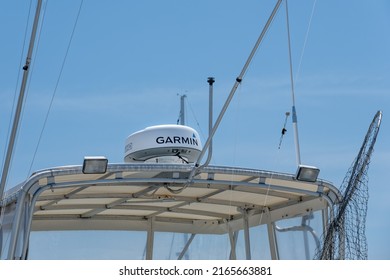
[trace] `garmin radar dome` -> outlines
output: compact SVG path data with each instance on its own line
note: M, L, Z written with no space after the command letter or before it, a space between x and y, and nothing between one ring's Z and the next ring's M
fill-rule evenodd
M160 125L148 127L127 137L125 147L125 162L136 162L161 163L192 163L196 161L202 150L202 146L199 135L196 130L184 125Z

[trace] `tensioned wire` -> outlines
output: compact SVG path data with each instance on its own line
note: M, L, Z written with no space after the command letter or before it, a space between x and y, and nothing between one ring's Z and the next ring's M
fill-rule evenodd
M240 117L241 103L242 93L243 83L242 81L238 87L238 92L236 100L237 100L237 105L234 111L235 116L234 118L233 131L237 132L239 128L240 124ZM242 135L239 133L234 133L233 143L232 162L232 166L235 166L237 154L238 139L238 135ZM235 180L234 181L235 176L233 172L233 170L231 176L230 188L229 209L232 209L233 191L233 187ZM227 252L229 247L231 246L226 246L226 255L229 256L231 252ZM232 213L230 211L229 216L232 216ZM238 235L237 233L236 239L238 239ZM230 236L228 242L230 243ZM229 226L227 222L227 227ZM234 241L237 243L237 240Z
M242 89L244 82L244 78L249 71L250 71L252 64L250 64L246 67L248 67L242 76L242 81L239 83L238 88L238 97L238 101L242 100L240 98L242 94ZM238 121L240 114L239 112L241 108L240 106L241 102L238 102L237 108L236 108L235 112L236 114L234 127L234 131L237 131L238 127L239 121ZM233 166L236 161L237 143L237 133L235 133L234 141L233 146L233 151L232 156ZM231 186L230 198L229 201L230 201L229 208L232 209L233 191L234 178L235 176L232 172L231 177L232 175ZM255 59L258 53L259 48L257 48L253 55L253 59ZM237 244L238 238L238 231L236 235L236 240L233 241ZM270 25L269 29L270 29L274 22L274 20L270 21ZM229 222L226 223L227 229L228 233L229 231ZM268 186L266 196L267 198L269 190L270 186ZM264 33L264 37L266 37L268 32ZM236 252L235 250L235 254L237 254L237 247L235 246ZM230 253L226 252L227 256L229 257ZM230 246L226 246L227 250L231 247ZM230 217L233 213L229 213ZM243 211L247 211L244 208ZM230 242L228 239L228 243ZM260 47L261 43L259 46Z
M35 63L37 56L40 44L41 34L42 32L42 28L44 24L46 12L46 9L48 1L45 1L43 8L42 19L40 24L37 38L36 43L37 46L35 51L33 54L34 58L33 56L32 62L30 66L30 75L27 84L26 89L25 100L27 100L29 95L29 91L31 83L32 78L34 73L35 66L36 64ZM22 122L25 110L23 106L21 114L21 122ZM26 179L30 175L32 164L31 165L27 174L26 175Z
M238 127L240 126L240 122L239 117L242 109L241 105L242 91L243 83L239 85L237 97L238 103L234 112L236 116L235 119L233 131L238 131ZM274 167L270 170L277 170L280 165L281 157L281 150L282 142L279 142L276 149L276 154L274 157L274 161L273 165ZM233 148L232 157L233 167L235 163L237 155L238 139L236 132L233 142ZM230 197L229 202L230 200L229 208L232 209L233 194L234 190L232 187L235 181L234 178L235 176L232 172L231 177L231 188ZM261 204L264 209L266 206L271 186L270 182L267 186L266 193L264 196L264 200ZM270 180L272 181L273 177L277 172L271 172ZM260 215L259 221L262 221L264 213L263 211ZM230 246L226 246L226 250L229 250ZM229 256L230 252L226 252L227 256ZM233 215L230 212L229 215ZM227 227L229 226L227 222ZM228 232L230 230L227 228ZM236 238L238 239L238 234Z
M79 18L84 0L81 0L73 27L71 34L65 54L62 63L55 87L53 91L49 106L48 108L40 134L38 140L29 169L28 175L28 177L30 173L41 141L48 119L57 91L62 75L66 61L71 45L75 32Z
M294 82L292 66L291 47L290 31L288 13L288 5L286 0L286 18L288 37L289 62L290 72L291 86L291 90L293 97L293 103L295 103L294 90ZM299 65L296 78L300 71L301 66L307 42L310 29L315 7L316 1L315 1L312 10L311 14L310 19L306 33L304 43L299 62ZM278 147L276 153L274 166L277 167L280 165L280 150L284 136L286 122L289 115L287 112L283 128L281 137L280 138ZM264 195L263 208L265 208L269 197L269 193L271 186L269 182L267 189L265 196ZM262 211L259 218L259 222L263 221L262 220L264 215L264 211ZM235 161L236 151L236 140L235 145L233 156L233 161ZM273 172L271 174L270 181L272 181L273 176L277 173ZM242 82L239 87L241 92ZM232 198L231 196L230 201L232 203ZM274 169L278 171L278 168ZM232 193L230 195L232 196ZM228 223L227 226L228 228Z
M11 138L10 137L11 128L12 124L12 116L14 115L16 99L20 81L20 76L21 72L20 69L22 69L23 57L23 53L24 55L27 40L27 36L30 18L32 5L32 0L30 0L30 4L29 6L28 13L26 21L24 36L22 47L20 54L20 60L18 70L17 78L15 87L13 100L11 113L10 116L7 134L7 139ZM3 154L3 158L7 157L6 156L6 148L5 146ZM4 162L2 162L2 170L3 168Z
M292 102L295 106L295 99L293 69L292 60L291 47L290 26L289 21L288 4L288 0L286 0L285 6L286 8L286 24L288 44L289 60L290 77L291 85ZM299 73L307 41L312 20L314 13L315 6L316 0L315 1L312 10L308 27L306 34L304 43L299 62L299 67L297 73ZM284 136L286 123L289 113L286 113L286 117L279 144L275 160L275 165L278 166L280 162L280 150ZM268 196L270 188L270 184L268 184L267 191L264 200L263 207L265 207L267 203ZM264 210L260 216L260 221L262 221L264 214ZM275 174L273 171L270 178L270 182Z
M314 1L310 17L307 30L305 36L304 42L298 65L297 70L295 77L295 78L296 83L299 79L300 72L304 54L306 47L310 31L311 27L312 21L314 14L317 1L318 0L314 0Z
M16 82L14 94L12 108L10 117L9 122L7 134L7 139L11 138L10 137L12 122L12 115L14 115L16 99L18 90L18 88L20 81L20 75L21 71L19 69L22 69L23 57L25 50L27 40L27 36L30 18L32 5L32 0L30 0L30 4L29 6L28 13L26 21L24 36L22 47L20 54L20 58ZM5 206L1 207L0 218L0 230L3 224L5 212ZM0 256L3 256L4 251L2 250L5 250L6 246L3 246L3 248L0 248ZM6 240L1 243L6 244L8 243L11 236L12 235L8 235ZM3 157L5 160L6 154L6 148L4 150ZM3 161L1 167L3 170L4 166L4 162ZM11 160L11 167L12 165L12 158ZM0 197L1 201L2 197ZM2 234L1 231L0 234Z

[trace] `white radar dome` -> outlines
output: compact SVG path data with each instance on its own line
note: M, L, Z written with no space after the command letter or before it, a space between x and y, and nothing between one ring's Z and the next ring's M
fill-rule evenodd
M125 162L144 161L156 158L162 159L158 162L164 162L163 158L174 158L183 160L187 162L195 162L201 152L202 147L199 135L196 130L192 129L191 127L180 125L160 125L148 127L127 137L125 145ZM168 162L172 162L172 160L168 160Z

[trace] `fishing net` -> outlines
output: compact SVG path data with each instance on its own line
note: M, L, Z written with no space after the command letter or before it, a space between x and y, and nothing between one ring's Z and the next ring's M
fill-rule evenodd
M340 188L342 199L339 204L336 205L333 216L322 239L322 245L317 250L314 258L325 260L343 259L354 260L363 260L367 259L367 242L365 232L365 228L368 199L368 169L370 160L379 130L382 116L382 112L378 111L370 125L364 141L356 158L347 173Z

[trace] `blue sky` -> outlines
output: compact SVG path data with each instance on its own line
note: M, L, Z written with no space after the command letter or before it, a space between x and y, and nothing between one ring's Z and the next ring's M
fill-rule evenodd
M198 130L205 140L207 129L208 76L215 76L215 115L219 111L276 1L204 1L188 1L170 0L164 1L84 0L79 19L61 77L59 75L80 3L76 1L48 1L43 25L33 67L8 185L12 186L26 179L30 172L47 167L81 163L84 155L104 155L112 162L123 162L124 139L131 133L152 125L176 122L179 112L179 95L187 94L187 124ZM390 137L388 117L390 106L390 4L387 0L364 1L309 0L290 0L289 5L293 68L302 162L321 168L320 177L328 180L339 186L358 151L371 121L377 110L383 110L383 121L369 170L369 182L370 194L367 227L369 259L390 259L390 221L388 217L390 190L385 176L390 170ZM286 112L291 110L291 101L285 9L283 4L240 86L215 137L213 164L241 166L294 173L296 168L291 119L280 152L277 148ZM30 0L16 0L0 2L0 148L3 155L6 145L6 138L17 81ZM33 157L53 93L55 96L34 161ZM311 19L314 2L315 8Z

